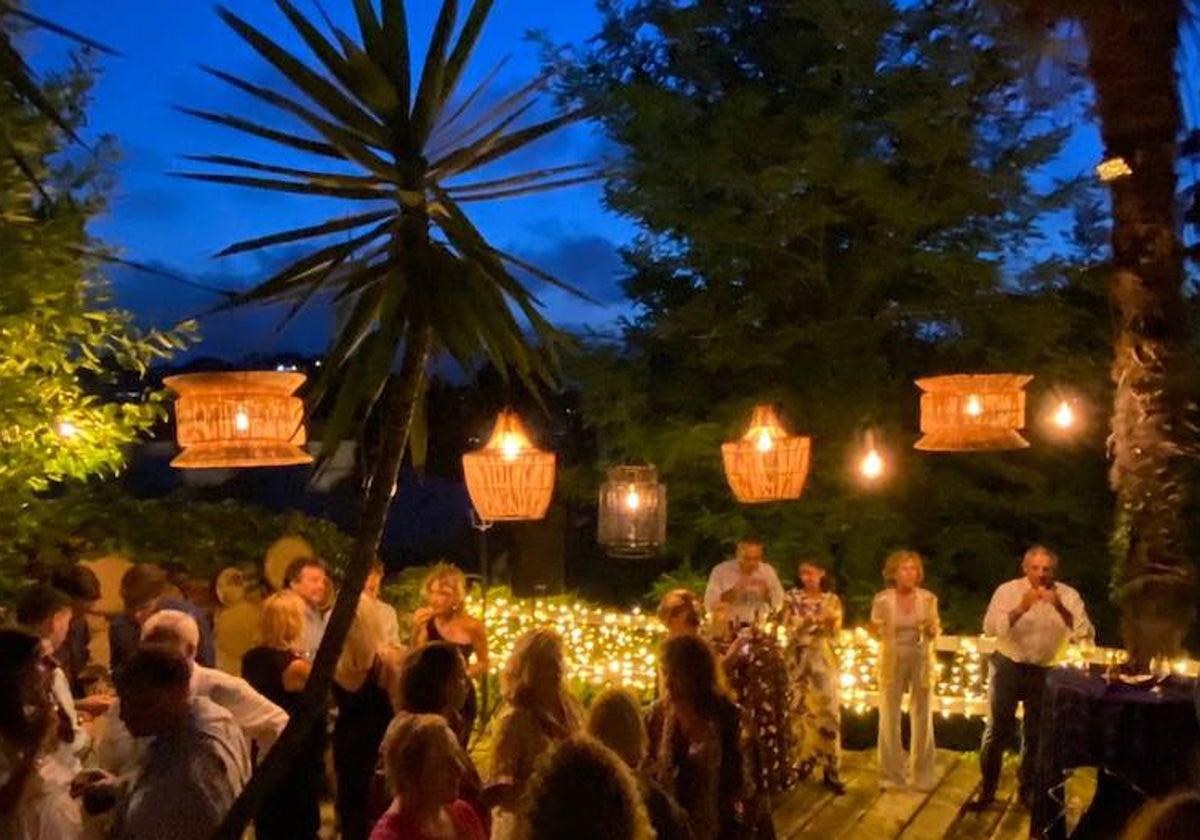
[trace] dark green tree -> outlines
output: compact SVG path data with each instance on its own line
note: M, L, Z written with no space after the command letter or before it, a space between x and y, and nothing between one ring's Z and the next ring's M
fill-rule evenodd
M0 518L8 520L31 496L61 482L115 474L125 463L125 448L165 415L159 399L146 382L140 383L146 397L105 399L100 391L123 373L137 384L152 362L168 358L187 343L192 326L168 332L138 330L131 314L112 306L103 267L116 254L88 234L87 223L105 210L115 147L110 138L102 138L90 151L70 141L83 119L93 76L88 63L77 60L69 69L37 82L38 99L52 107L57 117L49 117L22 88L0 83L0 137L13 148L11 154L0 153Z
M887 549L910 545L930 554L930 577L956 630L976 627L991 586L1014 573L1019 549L1038 539L1062 549L1068 573L1096 600L1102 592L1111 499L1105 486L1099 417L1072 447L975 456L920 455L909 449L917 425L915 377L957 371L1036 372L1029 416L1036 425L1054 386L1069 384L1092 407L1104 403L1103 355L1108 321L1096 271L1094 198L1073 183L1037 189L1034 176L1061 148L1063 130L1032 128L1021 90L1021 54L997 37L994 21L967 1L899 6L883 0L851 4L644 1L602 4L606 22L595 45L557 58L569 67L565 95L596 108L619 152L606 197L612 209L637 221L642 233L628 253L627 291L639 309L619 347L593 353L580 366L585 412L608 459L652 459L671 487L672 552L703 567L719 557L731 539L751 532L767 537L774 558L787 568L801 549L831 554L853 605L861 608L880 585L878 571ZM740 434L753 402L781 405L795 431L814 435L814 465L800 503L739 507L720 474L719 443ZM890 478L878 489L863 488L851 469L866 429L873 429L889 458ZM1047 219L1074 210L1079 230L1054 233Z

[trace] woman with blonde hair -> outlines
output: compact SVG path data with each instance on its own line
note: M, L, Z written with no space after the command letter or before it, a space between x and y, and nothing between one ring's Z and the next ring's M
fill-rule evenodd
M634 779L628 768L615 753L594 739L577 734L558 745L531 781L518 822L515 836L521 840L654 840L655 834L651 828Z
M683 588L678 588L668 592L661 600L656 615L667 631L668 639L681 635L697 635L702 624L703 606L701 599L691 591Z
M498 719L487 795L494 803L492 840L501 840L513 836L516 807L532 776L536 762L557 744L580 730L583 717L581 707L565 686L565 662L562 639L555 631L547 628L537 628L526 633L518 639L506 664L502 680L503 695L508 706Z
M289 590L283 590L264 600L260 620L261 644L246 652L242 661L242 675L252 687L291 715L296 712L312 666L302 653L305 622L305 605L301 597ZM256 836L262 840L314 837L320 826L319 804L323 786L323 757L325 745L325 726L313 726L301 756L278 786L265 794L255 819Z
M633 774L657 840L688 840L692 837L686 814L658 783L642 770L648 751L648 738L639 703L631 693L623 689L609 688L599 694L590 706L587 728L588 734L616 753L625 763Z
M935 684L935 641L940 632L937 598L933 593L920 587L924 577L923 561L918 552L904 550L891 553L884 563L883 578L890 586L874 597L869 628L880 643L878 678L880 690L878 748L881 787L885 789L904 788L910 780L918 790L927 791L934 787L936 751L932 723L932 697ZM901 738L901 700L905 692L909 692L909 714L911 729L909 771L907 777Z
M469 759L443 717L433 714L411 714L400 717L390 729L382 749L389 786L393 794L391 806L375 824L369 840L486 840L487 836L483 825L473 808L459 796L461 781L471 768Z
M414 612L413 647L430 642L445 641L457 646L467 665L467 672L471 680L486 678L489 665L489 655L486 629L482 621L465 612L466 578L462 571L453 564L438 562L431 568L421 587L427 605ZM459 711L463 728L469 736L477 714L477 700L473 683L463 706Z

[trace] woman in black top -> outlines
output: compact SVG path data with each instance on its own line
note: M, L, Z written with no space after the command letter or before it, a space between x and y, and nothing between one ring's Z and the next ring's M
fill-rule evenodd
M472 679L486 679L489 664L487 636L483 622L465 612L466 580L462 571L452 564L438 563L431 569L422 586L428 606L417 610L414 615L415 632L413 642L414 646L439 641L451 643L458 648L467 664L467 674ZM477 698L472 684L459 714L461 719L463 738L469 738L477 713Z
M261 620L262 644L246 652L242 662L242 676L258 691L290 714L295 713L312 665L298 653L304 624L304 603L294 592L284 591L274 594L264 602ZM262 840L308 840L317 837L320 825L319 803L323 790L325 730L323 721L312 728L302 755L279 785L264 796L255 819L256 837Z

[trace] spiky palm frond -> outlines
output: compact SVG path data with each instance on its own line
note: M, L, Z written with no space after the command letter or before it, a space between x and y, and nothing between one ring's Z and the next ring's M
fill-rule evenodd
M544 346L553 346L554 333L531 290L514 275L518 270L564 288L570 287L488 243L462 210L462 204L529 194L591 181L601 174L590 164L552 166L500 177L482 177L476 173L581 118L579 110L534 119L534 106L550 80L540 76L506 96L493 97L500 64L462 98L457 90L493 1L475 0L459 28L457 0L443 1L418 75L410 72L407 16L403 0L353 0L357 33L347 33L326 16L320 26L288 0L273 0L311 55L301 58L224 6L217 11L230 28L290 84L286 94L209 67L206 72L289 119L282 127L230 114L184 109L193 116L275 144L309 162L296 166L227 155L190 156L205 169L179 173L182 177L254 189L332 198L352 203L347 213L320 223L262 234L230 245L221 255L252 252L280 245L304 245L308 250L231 304L290 301L293 313L324 294L339 301L346 315L329 350L317 396L334 389L335 405L325 431L329 441L345 433L375 405L400 350L417 327L430 326L437 344L466 368L485 358L533 384L550 371L525 332L528 326Z

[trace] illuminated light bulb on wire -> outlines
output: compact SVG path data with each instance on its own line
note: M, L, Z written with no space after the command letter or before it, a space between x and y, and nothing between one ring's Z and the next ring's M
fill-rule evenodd
M248 432L250 428L250 418L244 408L240 408L235 412L234 419L234 426L236 431L243 433Z
M60 437L68 439L73 438L78 432L78 428L70 420L61 420L56 425L55 431Z
M983 411L983 407L980 398L976 395L969 395L966 400L965 411L968 416L977 417L981 415Z
M761 452L765 453L771 451L773 447L773 441L767 429L761 429L758 434L756 442L756 448Z
M1067 401L1062 401L1057 408L1053 415L1052 419L1054 424L1061 429L1069 429L1075 424L1075 415L1073 409Z
M637 511L640 507L641 499L635 487L631 486L628 491L625 497L625 506L631 511Z
M522 446L520 439L515 433L507 432L503 434L500 446L502 458L507 461L514 461L520 453Z
M866 454L860 462L859 469L862 475L867 479L872 480L881 476L884 470L884 463L883 459L876 449L872 448Z

